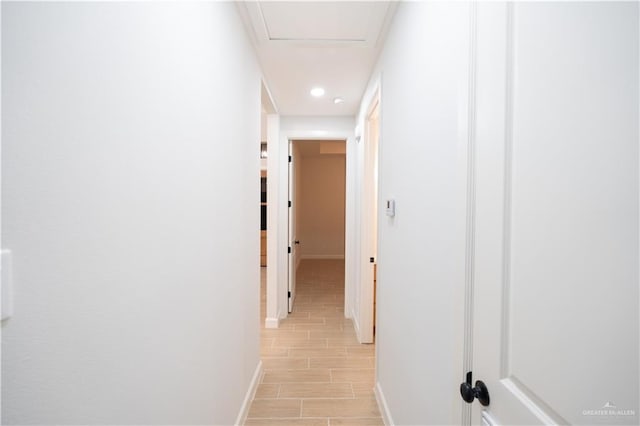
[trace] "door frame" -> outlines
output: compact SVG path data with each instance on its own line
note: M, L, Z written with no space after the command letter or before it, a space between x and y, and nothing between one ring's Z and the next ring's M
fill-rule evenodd
M380 86L378 85L367 107L364 125L364 136L363 157L361 210L360 245L361 249L357 264L360 269L359 280L360 300L356 302L360 304L358 324L359 343L373 343L374 339L374 271L369 258L374 258L373 264L377 265L378 219L379 210L378 205L379 194L378 187L378 165L381 130L381 115ZM376 136L374 140L372 130L373 122L377 122ZM375 212L371 216L364 213L368 211Z
M267 309L266 328L278 328L280 321L288 316L288 267L287 262L288 252L288 144L290 140L335 140L346 141L346 164L345 237L345 317L351 318L353 298L351 297L352 289L355 284L351 277L355 258L351 252L355 244L355 228L357 223L354 210L355 204L355 171L352 163L356 161L355 138L353 127L345 125L346 121L344 117L311 118L287 117L273 117L274 125L269 128L270 141L276 142L268 146L269 154L268 170L269 176L275 177L270 180L269 193L268 230L273 237L267 242L274 245L268 252Z
M287 215L288 230L287 242L288 246L287 269L287 312L291 313L295 302L296 290L296 277L300 256L297 245L297 238L300 238L297 234L297 208L298 200L296 196L297 173L299 173L299 169L295 169L298 158L294 150L294 140L289 140L288 149L288 168L287 166L288 179L287 198L288 202Z
M293 306L295 302L296 292L295 288L297 287L296 276L302 258L297 241L300 236L296 230L298 226L299 214L296 210L299 206L300 202L296 197L298 191L295 185L297 185L296 175L300 172L301 154L296 155L295 147L300 147L300 145L319 141L342 142L345 144L345 167L347 160L347 155L346 151L347 143L347 139L320 138L310 139L299 139L295 138L288 141L288 156L293 160L288 162L287 201L291 201L291 204L287 206L287 243L291 250L287 259L288 264L287 271L287 286L288 292L292 290L290 298L287 298L288 314L292 313ZM345 218L344 222L345 228L345 233L343 236L343 241L346 249L347 232L347 204L345 199ZM346 191L347 183L346 169L345 171L345 198L347 197ZM346 250L344 260L346 265ZM292 215L295 217L292 222ZM345 284L345 294L346 292L346 282Z
M458 122L456 174L458 178L456 184L456 221L462 225L451 233L458 249L456 261L463 267L463 273L452 283L455 301L452 316L454 327L453 369L451 373L452 379L456 385L465 381L467 372L473 371L473 290L475 278L474 262L475 256L475 225L476 205L475 198L476 176L476 120L475 107L477 28L477 5L471 2L467 7L467 20L465 27L466 32L463 36L466 40L467 60L461 65L458 77L460 90L458 97L459 106L458 113ZM466 403L456 393L451 408L452 422L462 425L470 425L472 420L472 406Z

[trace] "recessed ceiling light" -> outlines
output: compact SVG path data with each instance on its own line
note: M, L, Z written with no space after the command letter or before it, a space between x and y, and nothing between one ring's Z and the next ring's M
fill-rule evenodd
M315 97L322 97L325 93L325 89L324 89L320 87L314 87L310 92L311 95Z
M340 97L335 97L333 100L334 104L340 104L344 102L344 99Z

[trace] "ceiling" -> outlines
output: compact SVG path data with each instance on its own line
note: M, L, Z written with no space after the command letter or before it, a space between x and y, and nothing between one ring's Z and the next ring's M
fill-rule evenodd
M352 115L356 113L395 10L396 3L384 1L365 2L340 1L336 2L320 1L277 2L271 1L237 2L240 12L261 64L266 82L279 113L283 115ZM327 91L323 97L315 98L310 95L310 90L318 85ZM334 97L343 97L344 103L334 104Z

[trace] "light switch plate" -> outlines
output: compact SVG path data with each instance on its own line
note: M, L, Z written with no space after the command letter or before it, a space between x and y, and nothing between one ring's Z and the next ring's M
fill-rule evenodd
M390 217L394 217L395 215L395 200L391 199L387 199L389 200L386 200L386 215Z

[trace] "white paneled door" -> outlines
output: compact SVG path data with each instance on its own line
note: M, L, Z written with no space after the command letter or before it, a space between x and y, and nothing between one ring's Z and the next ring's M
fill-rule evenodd
M470 199L474 203L473 274L473 373L470 381L471 395L481 396L479 380L485 384L490 398L487 407L473 401L473 424L639 424L639 244L638 53L638 2L595 2L477 3L472 24L472 65L471 92L472 156Z

